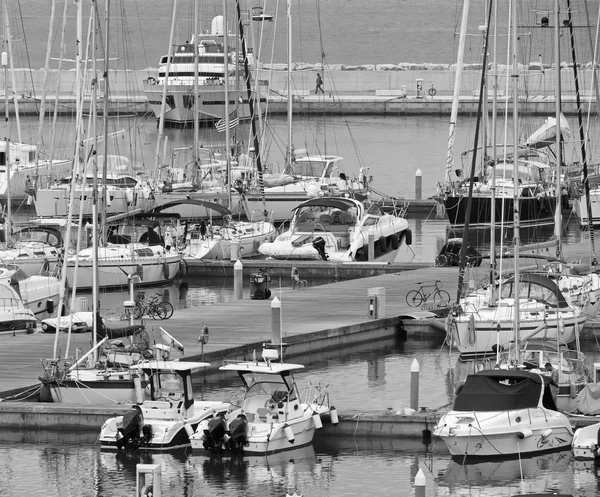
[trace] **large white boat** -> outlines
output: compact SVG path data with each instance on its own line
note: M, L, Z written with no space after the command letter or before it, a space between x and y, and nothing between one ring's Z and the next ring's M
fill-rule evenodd
M224 38L223 16L217 16L212 20L210 33L193 35L190 41L173 47L171 61L168 55L161 56L158 77L150 77L144 81L144 89L154 113L157 118L161 117L164 86L167 85L164 118L165 122L178 123L193 123L197 112L199 121L214 122L225 118L225 84L228 84L228 94L230 110L236 110L237 120L250 119L250 113L242 63L238 66L238 58L234 47L224 47ZM194 79L195 66L195 48L198 52L197 77ZM225 74L225 57L228 57L228 70L229 74ZM194 89L196 80L199 88L196 100ZM230 35L230 40L235 41L235 35Z
M132 366L149 377L151 397L139 405L135 405L126 415L110 418L104 423L100 431L99 440L102 449L109 450L131 449L164 450L174 449L190 446L190 436L201 421L212 418L230 409L230 404L220 402L195 400L192 388L192 373L211 365L203 362L171 361L148 361Z
M206 420L199 424L194 434L190 438L193 450L207 450L214 453L220 453L224 451L231 453L265 454L294 449L311 444L316 429L322 427L320 415L331 412L332 423L337 423L337 413L329 407L327 391L323 389L316 388L303 398L293 378L293 372L303 369L302 365L277 362L279 355L277 349L264 349L263 360L226 364L220 370L237 372L242 380L245 391L241 406L225 415Z
M408 221L404 218L405 209L398 215L385 213L377 203L363 202L350 197L337 196L335 197L318 197L305 201L294 209L289 230L279 236L273 241L262 244L259 248L260 254L277 259L318 259L336 261L373 261L390 262L394 260L403 242L409 244L413 242ZM374 254L369 255L369 240L372 236Z
M107 215L127 213L137 209L145 210L154 205L152 198L152 189L138 176L131 174L131 167L128 157L112 155L108 157L109 172L104 176L100 174L97 180L97 201L100 205L105 194L106 200L104 208ZM38 189L34 202L37 215L41 217L66 217L70 208L73 218L77 218L82 210L84 216L88 217L92 216L94 195L93 188L94 178L92 173L85 174L74 183L69 172L69 176L57 178L58 181L47 187ZM70 207L71 188L75 188L74 203ZM102 157L98 157L98 162L103 161Z
M499 291L499 297L491 306L488 292L468 296L461 301L461 308L450 314L446 322L446 329L458 351L464 356L472 356L495 353L496 346L513 341L515 322L519 326L522 339L543 338L550 340L561 340L568 344L574 341L578 330L582 329L588 317L581 308L569 304L554 280L547 275L524 273L519 276L519 315L515 314L516 305L515 300L516 291L514 278L509 279L503 283Z
M289 220L292 211L301 203L320 194L328 194L332 192L347 193L357 196L366 198L367 190L365 182L346 179L342 187L345 175L342 162L342 157L327 155L308 155L296 158L282 175L270 174L265 176L263 190L256 175L248 190L243 195L244 210L249 218L252 212L265 212L272 213L272 221L279 222Z
M493 369L481 371L468 376L463 387L457 394L453 409L442 416L432 432L434 436L442 438L446 444L452 456L482 457L509 456L549 451L569 447L573 438L573 432L569 419L557 409L552 398L549 384L550 378L526 371Z

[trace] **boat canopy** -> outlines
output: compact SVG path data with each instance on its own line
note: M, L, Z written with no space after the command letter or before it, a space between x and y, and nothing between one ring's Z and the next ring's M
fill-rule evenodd
M193 199L180 199L172 201L167 202L156 207L149 212L154 213L158 213L171 208L177 207L181 205L194 205L207 208L215 211L223 216L227 215L231 215L231 211L226 207L222 205L212 202L197 199Z
M320 198L311 199L302 203L293 209L294 212L299 209L304 207L317 206L323 206L335 208L338 208L342 210L347 210L351 207L356 207L356 202L348 198L336 197L324 197Z
M524 273L520 275L519 293L519 298L529 298L546 304L552 307L565 308L570 307L559 288L553 279L541 274L529 273ZM501 298L514 298L514 277L502 284L501 294Z
M556 143L556 119L552 117L548 117L542 126L526 139L526 146L536 149L547 147ZM564 142L568 141L571 137L570 127L564 115L561 112L559 125L561 136L561 140Z
M464 386L457 395L453 411L503 411L538 407L541 391L544 381L539 374L516 370L499 370L487 370L472 374L467 377Z

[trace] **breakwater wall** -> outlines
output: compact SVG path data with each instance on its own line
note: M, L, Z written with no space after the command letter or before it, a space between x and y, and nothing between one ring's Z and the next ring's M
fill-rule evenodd
M294 96L309 100L314 92L317 71L323 75L326 98L335 99L325 106L318 104L313 105L315 111L327 110L333 113L345 111L384 113L392 111L403 113L449 113L455 84L456 66L439 64L412 64L406 63L356 66L338 65L324 67L312 64L295 64L291 74L292 84L288 85L287 65L283 64L261 66L257 73L263 91L274 104L273 111L285 110L281 104L287 99L289 85ZM37 113L44 89L47 93L47 109L50 113L57 106L62 113L72 112L75 107L75 70L50 70L45 83L45 70L14 69L5 82L1 76L2 88L7 88L9 105L14 108L14 98L22 113ZM110 111L139 113L150 111L144 91L144 82L150 76L157 77L157 67L133 71L109 70ZM548 112L553 108L555 81L555 68L533 64L521 69L519 79L519 101L537 101L533 111ZM461 112L472 112L477 103L480 85L481 65L471 64L464 67L460 83ZM572 67L563 62L561 69L562 98L565 103L565 112L574 112L575 91ZM500 67L488 70L488 85L496 80L499 98L510 98L511 90L510 68ZM595 91L591 86L593 72L590 64L577 67L582 101L594 100ZM90 73L84 85L84 95L87 101L91 101L92 86ZM403 100L409 104L389 108L389 100ZM105 82L99 77L99 102L103 98ZM0 90L0 108L4 108L4 95ZM311 111L306 106L302 112ZM492 90L488 90L491 99Z

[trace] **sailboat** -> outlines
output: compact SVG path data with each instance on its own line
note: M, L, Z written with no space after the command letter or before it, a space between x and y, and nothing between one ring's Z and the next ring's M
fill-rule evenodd
M442 438L453 456L482 457L519 455L561 449L569 446L573 438L573 430L567 417L558 411L550 389L550 378L539 373L517 369L495 369L481 371L467 376L465 383L458 388L453 408L440 419L433 431L434 436ZM516 206L519 192L515 183L513 195L514 201L515 247L512 304L513 309L511 327L516 353L515 364L521 365L521 346L523 327L521 322L523 302L520 295L522 284L529 281L521 276L519 264L519 210ZM511 20L513 60L513 114L514 124L513 145L516 155L518 130L516 125L518 117L518 64L516 54L517 41L516 2L511 2ZM490 1L484 56L485 65L492 9ZM460 273L457 297L460 298L464 270ZM531 295L531 283L543 283L530 278L527 296ZM462 250L461 261L464 267L466 251ZM469 319L472 324L477 317L472 313ZM500 345L497 341L496 355L500 352ZM514 166L515 174L518 167L515 160Z

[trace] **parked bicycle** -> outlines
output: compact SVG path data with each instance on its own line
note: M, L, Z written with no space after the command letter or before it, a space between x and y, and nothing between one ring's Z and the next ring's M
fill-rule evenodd
M140 319L142 316L147 315L153 319L168 319L174 314L174 309L171 303L160 299L162 295L158 294L150 298L146 298L145 292L138 292L133 310L126 309L124 313L121 317L122 320L129 320L132 312L134 319Z
M436 280L434 284L423 284L426 282L417 282L421 286L416 290L412 290L407 294L406 299L407 304L412 307L417 307L428 301L431 298L435 304L439 306L446 305L450 302L450 296L448 292L442 289L442 284L441 280ZM426 291L429 287L433 289L430 292Z

